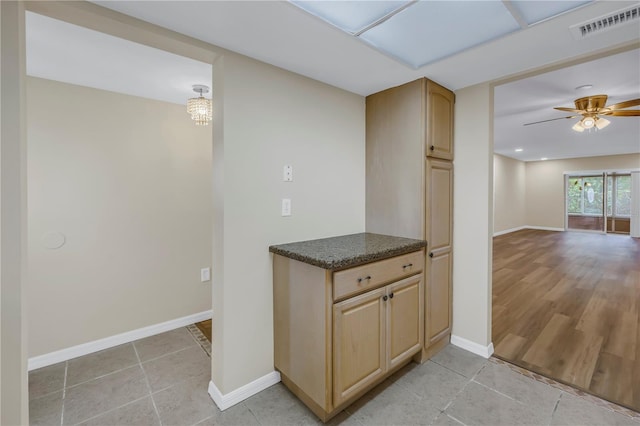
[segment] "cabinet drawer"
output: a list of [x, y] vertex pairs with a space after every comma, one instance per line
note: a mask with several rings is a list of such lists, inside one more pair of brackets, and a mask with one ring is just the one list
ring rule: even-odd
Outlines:
[[363, 265], [334, 273], [333, 276], [333, 287], [334, 285], [333, 297], [334, 301], [338, 300], [372, 289], [395, 280], [415, 274], [422, 271], [424, 266], [424, 251], [415, 252]]

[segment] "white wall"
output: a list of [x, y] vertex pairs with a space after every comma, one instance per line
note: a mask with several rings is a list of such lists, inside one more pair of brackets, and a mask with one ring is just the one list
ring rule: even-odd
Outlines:
[[454, 139], [454, 215], [453, 270], [453, 335], [471, 342], [485, 348], [489, 347], [491, 340], [491, 281], [493, 218], [493, 90], [487, 83], [456, 91]]
[[[211, 283], [200, 283], [200, 268], [209, 266], [211, 261], [212, 198], [211, 169], [211, 128], [194, 126], [183, 106], [35, 78], [28, 78], [27, 94], [28, 108], [29, 282], [28, 286], [29, 330], [29, 356], [35, 356], [211, 309]], [[42, 238], [49, 232], [63, 233], [67, 242], [57, 250], [46, 249]]]
[[604, 156], [530, 162], [526, 162], [526, 224], [532, 226], [559, 228], [564, 228], [565, 213], [564, 186], [563, 172], [614, 170], [640, 169], [640, 154], [626, 154], [624, 155]]
[[27, 384], [25, 290], [26, 264], [26, 148], [24, 118], [24, 78], [25, 66], [24, 43], [24, 2], [0, 2], [0, 183], [0, 425], [28, 424], [28, 401]]
[[[236, 54], [227, 53], [214, 66], [215, 104], [214, 167], [215, 177], [214, 198], [215, 220], [214, 226], [213, 337], [213, 382], [222, 393], [226, 394], [273, 371], [273, 334], [272, 257], [268, 251], [268, 245], [360, 232], [365, 229], [365, 98]], [[283, 197], [292, 199], [292, 217], [280, 217], [280, 204]], [[293, 165], [293, 183], [282, 182], [284, 164]]]
[[525, 214], [526, 186], [525, 165], [524, 162], [500, 155], [494, 154], [494, 161], [494, 233], [521, 227], [526, 225]]

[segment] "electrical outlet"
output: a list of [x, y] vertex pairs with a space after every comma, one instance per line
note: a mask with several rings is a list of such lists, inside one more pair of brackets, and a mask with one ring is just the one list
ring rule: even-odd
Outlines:
[[210, 281], [211, 277], [211, 269], [207, 267], [208, 268], [202, 268], [201, 271], [201, 282], [205, 282]]

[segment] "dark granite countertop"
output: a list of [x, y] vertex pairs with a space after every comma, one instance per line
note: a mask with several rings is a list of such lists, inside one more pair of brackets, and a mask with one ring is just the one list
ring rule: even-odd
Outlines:
[[343, 269], [419, 250], [427, 246], [427, 241], [370, 233], [360, 233], [349, 235], [270, 246], [269, 251], [276, 254], [326, 269], [331, 270]]

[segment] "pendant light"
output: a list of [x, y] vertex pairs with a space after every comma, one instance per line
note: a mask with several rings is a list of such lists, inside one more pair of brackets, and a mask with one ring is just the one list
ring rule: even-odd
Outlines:
[[212, 119], [212, 104], [211, 100], [204, 97], [203, 94], [209, 93], [209, 88], [204, 85], [193, 85], [192, 87], [194, 92], [199, 93], [199, 97], [187, 99], [187, 111], [191, 116], [192, 120], [194, 120], [197, 125], [207, 125]]

